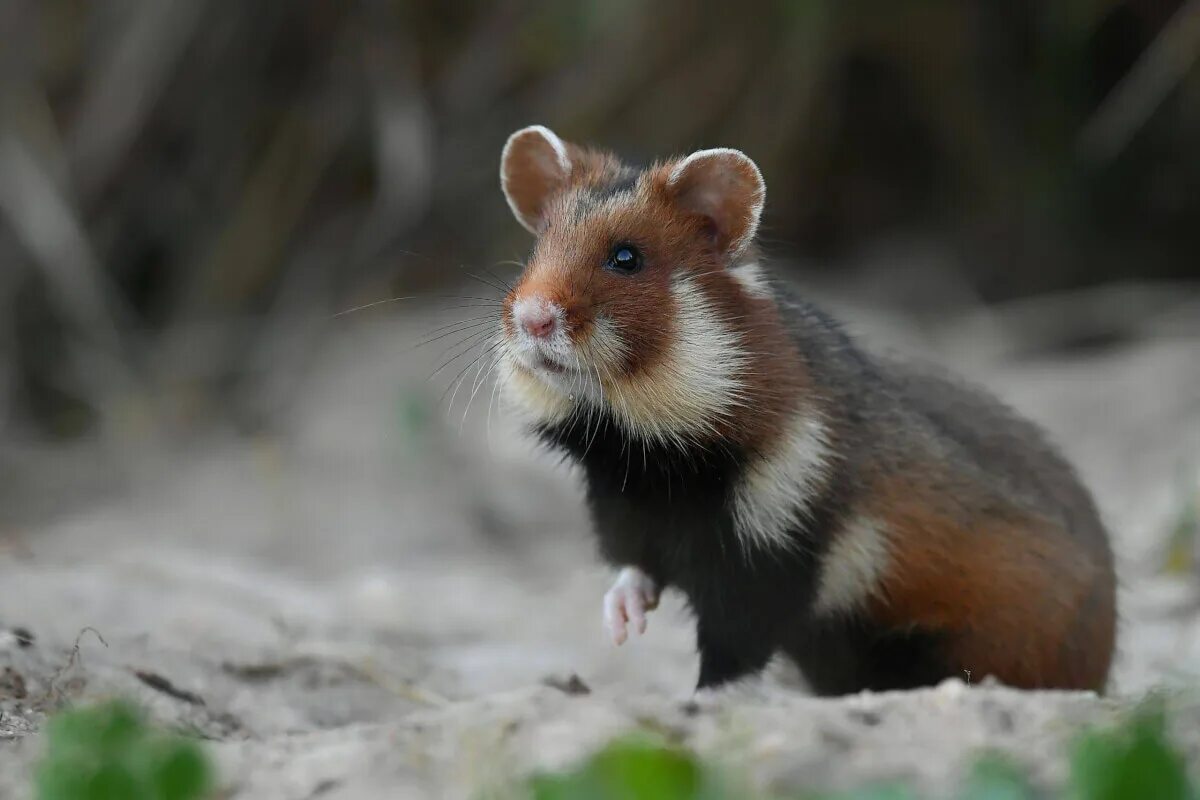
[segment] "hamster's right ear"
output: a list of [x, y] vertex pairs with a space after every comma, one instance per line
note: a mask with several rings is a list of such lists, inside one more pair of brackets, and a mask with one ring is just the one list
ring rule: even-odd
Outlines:
[[533, 125], [517, 131], [509, 137], [502, 151], [500, 173], [501, 185], [510, 208], [523, 226], [536, 235], [544, 229], [546, 208], [550, 199], [567, 185], [572, 166], [566, 145], [552, 130], [540, 125]]

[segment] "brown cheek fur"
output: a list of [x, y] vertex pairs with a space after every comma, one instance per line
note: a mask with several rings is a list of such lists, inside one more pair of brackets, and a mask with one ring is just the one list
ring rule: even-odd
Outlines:
[[[596, 208], [579, 215], [580, 190], [601, 190], [617, 181], [626, 169], [611, 155], [569, 146], [574, 167], [569, 188], [548, 204], [547, 228], [537, 242], [526, 269], [506, 305], [505, 330], [511, 333], [510, 304], [521, 297], [541, 296], [560, 305], [566, 313], [570, 334], [577, 343], [589, 336], [598, 314], [611, 319], [627, 353], [618, 375], [605, 376], [614, 380], [654, 380], [673, 344], [673, 337], [690, 335], [676, 325], [670, 287], [675, 274], [691, 276], [721, 324], [737, 332], [748, 362], [740, 377], [751, 407], [714, 422], [717, 438], [756, 452], [778, 442], [808, 383], [803, 363], [774, 302], [749, 295], [730, 273], [728, 257], [720, 251], [704, 219], [680, 212], [673, 205], [666, 185], [674, 162], [656, 165], [640, 176], [629, 199], [607, 204], [600, 200]], [[643, 271], [629, 277], [602, 268], [612, 246], [625, 238], [641, 247], [646, 261]]]

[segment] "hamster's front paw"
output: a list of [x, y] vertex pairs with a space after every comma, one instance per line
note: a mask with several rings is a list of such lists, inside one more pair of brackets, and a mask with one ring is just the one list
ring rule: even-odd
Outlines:
[[647, 623], [646, 614], [657, 607], [659, 600], [659, 588], [651, 577], [636, 567], [628, 566], [621, 569], [614, 583], [605, 595], [603, 603], [604, 623], [615, 645], [622, 645], [628, 636], [627, 626], [632, 625], [639, 635], [645, 632]]

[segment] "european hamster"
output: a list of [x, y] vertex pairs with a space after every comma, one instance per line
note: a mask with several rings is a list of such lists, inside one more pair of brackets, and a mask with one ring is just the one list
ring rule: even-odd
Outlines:
[[1114, 646], [1115, 580], [1109, 543], [1092, 498], [1037, 428], [987, 394], [948, 376], [867, 353], [826, 313], [772, 284], [754, 242], [766, 189], [758, 167], [739, 150], [712, 148], [636, 170], [611, 154], [565, 142], [544, 126], [514, 132], [502, 150], [501, 184], [512, 212], [537, 239], [521, 275], [503, 302], [498, 362], [502, 390], [536, 436], [580, 465], [601, 554], [620, 571], [603, 604], [603, 618], [617, 645], [644, 623], [666, 586], [682, 591], [695, 615], [701, 689], [758, 673], [777, 652], [793, 658], [817, 694], [929, 686], [949, 676], [993, 677], [1010, 686], [1104, 690]]

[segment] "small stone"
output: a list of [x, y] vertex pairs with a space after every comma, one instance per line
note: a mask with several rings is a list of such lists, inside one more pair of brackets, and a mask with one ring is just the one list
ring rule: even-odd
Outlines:
[[575, 696], [587, 695], [591, 693], [590, 688], [577, 674], [573, 673], [565, 679], [558, 676], [548, 676], [542, 680], [543, 685], [557, 689], [568, 695]]

